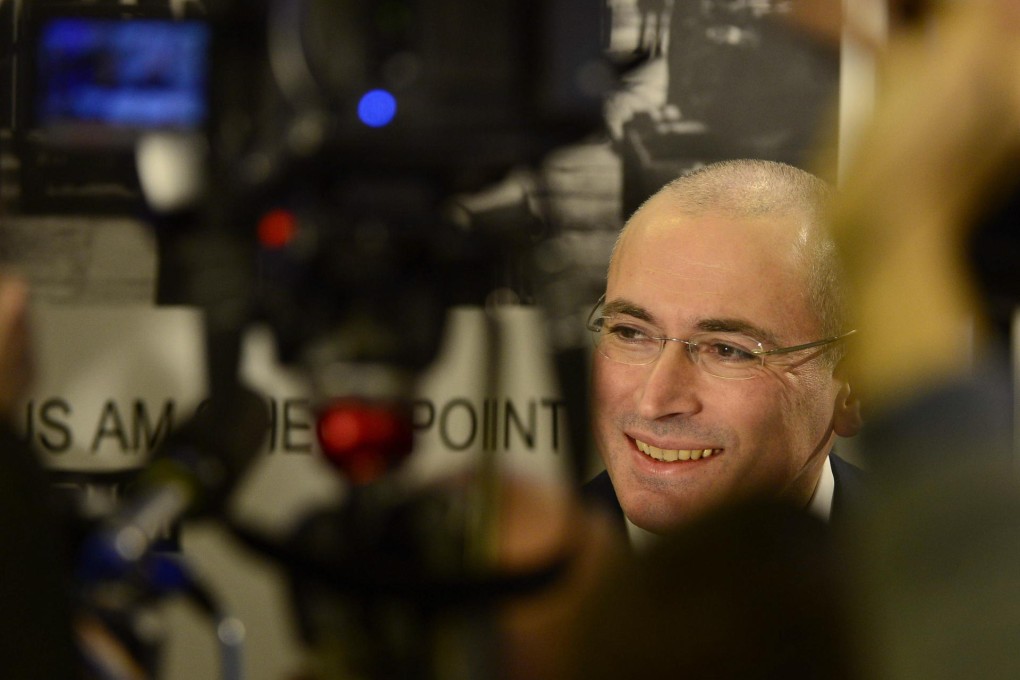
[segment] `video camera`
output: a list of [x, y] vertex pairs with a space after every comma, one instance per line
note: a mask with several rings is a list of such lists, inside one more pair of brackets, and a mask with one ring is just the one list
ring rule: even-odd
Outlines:
[[[356, 487], [344, 504], [308, 521], [286, 546], [234, 526], [251, 546], [332, 593], [356, 584], [352, 608], [380, 626], [376, 601], [405, 603], [400, 625], [423, 625], [446, 603], [476, 603], [549, 580], [558, 564], [533, 574], [491, 576], [477, 562], [462, 564], [464, 534], [445, 535], [421, 518], [474, 513], [463, 487], [408, 496], [376, 487], [412, 446], [404, 410], [414, 378], [436, 355], [447, 310], [457, 304], [480, 304], [506, 270], [517, 268], [543, 234], [526, 209], [510, 221], [467, 212], [452, 199], [484, 188], [515, 167], [534, 163], [554, 148], [600, 127], [602, 95], [614, 78], [602, 58], [601, 7], [586, 0], [502, 0], [484, 3], [443, 0], [212, 0], [200, 3], [25, 0], [18, 23], [18, 106], [14, 139], [22, 164], [22, 210], [129, 211], [144, 215], [156, 232], [160, 262], [157, 303], [198, 305], [205, 313], [210, 396], [207, 409], [168, 441], [149, 474], [143, 471], [137, 496], [96, 535], [90, 579], [115, 577], [145, 557], [147, 540], [126, 556], [111, 549], [125, 528], [143, 536], [198, 509], [218, 514], [257, 446], [262, 410], [237, 377], [242, 334], [251, 323], [266, 322], [274, 333], [282, 362], [304, 369], [319, 416], [320, 441], [343, 440], [328, 452]], [[190, 179], [190, 190], [168, 204], [149, 203], [142, 148], [157, 148], [166, 161], [158, 181]], [[388, 677], [428, 677], [420, 646], [401, 651], [398, 668], [367, 665]], [[295, 593], [300, 606], [330, 600], [317, 587]]]

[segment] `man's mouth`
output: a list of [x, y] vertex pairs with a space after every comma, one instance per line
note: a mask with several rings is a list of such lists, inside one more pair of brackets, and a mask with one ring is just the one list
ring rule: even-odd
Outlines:
[[709, 448], [701, 449], [665, 449], [656, 447], [636, 439], [634, 441], [638, 449], [648, 456], [658, 461], [669, 462], [696, 460], [708, 457], [722, 450]]

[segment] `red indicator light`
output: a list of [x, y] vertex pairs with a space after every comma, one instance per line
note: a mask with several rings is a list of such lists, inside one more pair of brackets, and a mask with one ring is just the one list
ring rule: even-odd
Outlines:
[[370, 403], [352, 399], [334, 401], [318, 414], [317, 433], [321, 449], [327, 460], [336, 467], [354, 484], [365, 484], [374, 481], [404, 461], [411, 452], [413, 444], [413, 432], [408, 409], [393, 405]]
[[266, 248], [274, 250], [283, 248], [291, 242], [297, 231], [297, 220], [292, 212], [282, 209], [274, 209], [263, 215], [258, 225], [258, 238], [261, 245]]

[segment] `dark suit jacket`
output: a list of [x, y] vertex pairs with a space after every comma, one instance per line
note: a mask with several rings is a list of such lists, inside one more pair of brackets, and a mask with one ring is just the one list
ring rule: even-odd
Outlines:
[[[834, 493], [830, 521], [835, 524], [840, 522], [851, 508], [862, 506], [867, 487], [867, 477], [866, 472], [831, 453], [829, 457], [834, 479]], [[603, 471], [582, 487], [582, 496], [586, 501], [606, 510], [623, 525], [624, 515], [607, 471]]]

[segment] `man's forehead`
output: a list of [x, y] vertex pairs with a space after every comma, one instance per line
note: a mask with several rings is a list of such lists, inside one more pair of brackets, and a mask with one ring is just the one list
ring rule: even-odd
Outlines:
[[620, 242], [611, 269], [630, 276], [643, 275], [664, 281], [671, 280], [677, 283], [722, 279], [752, 268], [759, 269], [767, 266], [772, 270], [787, 266], [787, 259], [772, 241], [755, 237], [741, 238], [731, 232], [663, 228], [663, 225], [635, 225]]
[[[798, 253], [795, 224], [769, 224], [766, 218], [741, 219], [719, 215], [679, 215], [667, 212], [658, 216], [654, 212], [632, 222], [622, 237], [609, 272], [608, 299], [622, 298], [646, 307], [657, 323], [667, 326], [701, 327], [706, 319], [737, 320], [749, 326], [764, 330], [763, 336], [781, 337], [784, 333], [798, 333], [797, 328], [814, 320], [809, 310], [808, 271]], [[775, 236], [784, 233], [789, 237], [784, 240]], [[814, 332], [806, 326], [800, 333]]]
[[671, 211], [668, 203], [657, 207], [654, 203], [641, 210], [625, 228], [615, 253], [610, 271], [625, 263], [627, 268], [638, 267], [651, 274], [684, 280], [731, 273], [738, 269], [767, 269], [774, 273], [798, 274], [804, 261], [798, 256], [807, 237], [807, 227], [804, 218], [792, 215], [736, 216], [706, 211], [695, 214]]
[[688, 267], [674, 266], [667, 268], [650, 267], [637, 263], [633, 266], [624, 260], [620, 275], [610, 275], [607, 284], [607, 302], [618, 297], [645, 307], [656, 316], [657, 323], [672, 323], [678, 321], [676, 315], [689, 316], [682, 311], [701, 310], [710, 314], [731, 313], [741, 289], [738, 284], [733, 283], [736, 277], [728, 276], [726, 270], [715, 267], [693, 265]]

